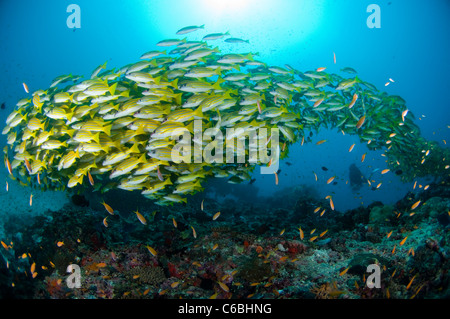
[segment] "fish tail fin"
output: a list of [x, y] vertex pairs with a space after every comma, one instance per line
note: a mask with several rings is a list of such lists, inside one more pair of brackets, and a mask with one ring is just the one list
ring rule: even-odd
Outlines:
[[96, 143], [100, 144], [99, 138], [100, 136], [100, 132], [98, 132], [92, 136], [92, 138]]
[[202, 107], [200, 105], [193, 113], [194, 117], [200, 118], [204, 118], [203, 117]]
[[170, 82], [171, 86], [175, 88], [176, 89], [178, 89], [178, 78], [174, 80], [175, 81]]
[[108, 125], [103, 127], [103, 132], [109, 136], [111, 135], [111, 132], [112, 124]]
[[115, 92], [117, 86], [117, 82], [115, 83], [111, 86], [109, 87], [109, 91], [112, 96], [113, 94], [114, 96]]

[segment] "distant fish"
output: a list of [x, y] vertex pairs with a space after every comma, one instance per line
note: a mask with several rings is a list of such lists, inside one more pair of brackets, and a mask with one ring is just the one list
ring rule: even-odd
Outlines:
[[114, 215], [114, 210], [110, 207], [112, 206], [110, 206], [103, 201], [102, 204], [105, 208], [109, 214]]
[[215, 33], [209, 34], [205, 36], [204, 36], [202, 40], [214, 40], [223, 38], [225, 36], [230, 35], [228, 31], [225, 33]]
[[248, 45], [249, 41], [250, 40], [245, 40], [238, 38], [228, 38], [223, 42], [232, 43], [238, 44], [243, 43], [247, 43]]
[[147, 245], [146, 247], [150, 253], [154, 256], [158, 255], [157, 254], [156, 250], [151, 247], [152, 246]]
[[346, 67], [340, 70], [343, 72], [344, 72], [352, 74], [357, 74], [357, 71], [350, 67]]
[[28, 87], [26, 83], [22, 83], [24, 89], [26, 93], [29, 93], [29, 91]]
[[361, 128], [365, 121], [365, 116], [362, 116], [358, 121], [356, 125], [356, 127], [357, 129]]
[[291, 166], [292, 164], [293, 163], [287, 162], [286, 161], [286, 165]]
[[204, 26], [204, 24], [200, 26], [189, 26], [182, 28], [175, 33], [178, 35], [180, 35], [190, 33], [196, 31], [200, 29], [204, 29], [205, 24]]
[[324, 171], [328, 171], [328, 168], [327, 168], [323, 166], [322, 169]]
[[421, 202], [421, 200], [418, 201], [412, 205], [411, 210], [413, 210], [419, 206]]
[[256, 180], [254, 177], [253, 179], [251, 179], [249, 183], [250, 185], [254, 183]]
[[146, 220], [143, 215], [138, 212], [138, 209], [135, 213], [140, 222], [145, 225], [147, 224]]
[[5, 109], [5, 103], [3, 102], [0, 107], [0, 109]]

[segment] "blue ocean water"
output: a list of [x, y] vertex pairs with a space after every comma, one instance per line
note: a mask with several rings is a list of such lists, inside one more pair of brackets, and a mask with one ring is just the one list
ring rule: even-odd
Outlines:
[[[88, 1], [84, 0], [66, 1], [16, 1], [5, 0], [0, 3], [0, 100], [7, 108], [1, 111], [0, 119], [2, 123], [18, 100], [26, 96], [21, 83], [26, 82], [31, 91], [46, 88], [56, 76], [69, 73], [88, 76], [99, 65], [107, 61], [109, 69], [137, 61], [142, 53], [155, 49], [159, 40], [176, 37], [175, 32], [184, 26], [205, 24], [205, 29], [188, 35], [190, 40], [198, 40], [208, 33], [229, 31], [232, 36], [250, 40], [248, 44], [230, 44], [218, 39], [217, 44], [223, 52], [259, 52], [258, 59], [272, 65], [284, 66], [288, 64], [302, 71], [313, 70], [319, 67], [327, 67], [327, 72], [337, 72], [344, 67], [351, 67], [358, 71], [358, 76], [392, 95], [399, 95], [405, 99], [408, 107], [416, 116], [416, 122], [425, 138], [437, 141], [443, 145], [443, 140], [449, 140], [447, 94], [450, 89], [448, 78], [450, 63], [448, 59], [450, 22], [448, 18], [450, 3], [444, 0], [428, 1], [392, 1], [259, 0], [214, 0]], [[281, 162], [280, 184], [276, 187], [272, 176], [262, 176], [255, 171], [256, 186], [260, 196], [272, 196], [275, 191], [287, 186], [306, 185], [316, 188], [323, 197], [332, 193], [337, 210], [342, 211], [378, 200], [387, 203], [393, 203], [412, 190], [412, 183], [404, 184], [393, 174], [379, 175], [386, 165], [382, 152], [371, 152], [354, 136], [344, 136], [336, 130], [322, 130], [310, 144], [294, 146], [287, 161], [293, 164], [289, 166]], [[354, 162], [367, 177], [376, 169], [373, 178], [383, 185], [375, 191], [365, 187], [355, 194], [347, 184], [349, 166]], [[73, 3], [81, 9], [81, 28], [68, 28], [67, 20], [71, 13], [66, 10]], [[371, 14], [367, 9], [372, 3], [380, 7], [381, 28], [369, 28], [366, 21]], [[335, 175], [337, 185], [326, 185], [325, 180]], [[327, 143], [317, 146], [314, 142], [327, 138]], [[355, 149], [350, 154], [347, 149], [356, 142]], [[361, 164], [361, 156], [367, 152], [366, 160]], [[2, 147], [6, 144], [4, 136], [0, 139]], [[333, 64], [333, 53], [336, 53], [337, 63]], [[394, 82], [384, 87], [390, 77]], [[314, 172], [318, 174], [319, 183], [315, 181]], [[322, 171], [324, 165], [329, 171]]]

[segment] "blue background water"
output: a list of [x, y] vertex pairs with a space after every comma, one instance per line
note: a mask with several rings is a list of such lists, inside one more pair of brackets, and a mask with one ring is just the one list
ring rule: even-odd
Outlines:
[[[414, 112], [423, 135], [442, 144], [442, 139], [449, 140], [448, 101], [450, 65], [448, 54], [450, 50], [450, 2], [445, 0], [420, 1], [416, 0], [401, 1], [351, 0], [344, 1], [296, 0], [188, 0], [114, 1], [96, 0], [21, 1], [1, 0], [0, 8], [0, 102], [5, 102], [8, 108], [0, 113], [2, 124], [18, 100], [26, 96], [21, 83], [26, 82], [31, 91], [47, 88], [56, 76], [70, 73], [88, 76], [99, 65], [108, 60], [108, 68], [119, 67], [137, 61], [142, 53], [157, 48], [155, 44], [162, 39], [178, 37], [174, 33], [183, 26], [206, 24], [205, 30], [187, 35], [190, 40], [198, 40], [208, 33], [229, 31], [232, 36], [250, 40], [250, 44], [227, 44], [220, 40], [215, 43], [225, 52], [259, 52], [258, 59], [273, 65], [283, 66], [288, 64], [302, 71], [325, 67], [327, 72], [337, 72], [347, 65], [357, 70], [361, 78], [392, 94], [399, 95], [406, 100], [408, 108]], [[275, 186], [273, 176], [255, 176], [259, 194], [269, 196], [282, 187], [303, 184], [315, 186], [323, 197], [334, 192], [335, 209], [342, 210], [355, 207], [362, 202], [366, 205], [376, 199], [391, 204], [412, 189], [412, 183], [404, 184], [393, 174], [380, 175], [379, 171], [372, 177], [383, 185], [376, 192], [364, 187], [359, 194], [353, 194], [347, 184], [349, 164], [354, 163], [367, 175], [375, 168], [387, 168], [380, 152], [369, 152], [364, 163], [360, 161], [362, 154], [368, 151], [355, 136], [344, 136], [335, 130], [321, 132], [310, 144], [293, 146], [289, 160], [293, 165], [289, 167], [282, 163], [279, 186]], [[66, 26], [67, 8], [73, 2], [81, 7], [81, 28], [74, 31]], [[381, 29], [369, 29], [365, 22], [370, 14], [365, 10], [373, 2], [381, 7]], [[327, 185], [326, 180], [333, 175], [337, 176], [338, 185]], [[327, 142], [317, 147], [315, 142], [326, 138]], [[348, 149], [353, 142], [357, 144], [351, 154]], [[337, 53], [337, 64], [333, 65], [333, 52]], [[313, 171], [319, 175], [319, 182], [315, 182]], [[396, 82], [384, 87], [389, 78]], [[322, 171], [321, 166], [326, 166], [330, 171]], [[2, 148], [6, 140], [1, 137]]]

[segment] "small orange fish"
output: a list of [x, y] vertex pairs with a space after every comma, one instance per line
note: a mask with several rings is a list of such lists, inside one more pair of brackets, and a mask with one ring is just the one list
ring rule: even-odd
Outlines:
[[392, 234], [393, 231], [391, 231], [387, 234], [387, 238], [389, 238]]
[[304, 233], [301, 228], [300, 226], [299, 231], [300, 239], [303, 240], [304, 238]]
[[25, 161], [25, 165], [29, 174], [31, 174], [32, 170], [31, 166], [28, 160], [25, 158], [24, 161]]
[[213, 245], [215, 246], [212, 247], [213, 250], [216, 250], [218, 248], [218, 244], [217, 243]]
[[103, 225], [106, 227], [108, 227], [107, 218], [106, 216], [103, 220]]
[[163, 295], [167, 293], [167, 289], [163, 289], [165, 290], [161, 290], [159, 293], [159, 295]]
[[320, 214], [320, 216], [323, 216], [326, 211], [326, 209], [324, 209]]
[[335, 65], [336, 63], [336, 55], [333, 51], [333, 59]]
[[320, 68], [316, 69], [317, 72], [321, 72], [325, 70], [327, 68], [325, 67], [318, 67]]
[[216, 214], [215, 213], [212, 219], [212, 220], [216, 220], [220, 215], [222, 213], [218, 212]]
[[385, 87], [386, 86], [390, 85], [391, 81], [390, 83], [389, 81], [385, 83]]
[[316, 145], [318, 145], [322, 144], [326, 142], [326, 140], [321, 140], [317, 142]]
[[415, 189], [417, 185], [417, 181], [416, 180], [413, 186], [413, 189]]
[[218, 295], [217, 291], [216, 293], [209, 297], [209, 299], [213, 299], [213, 300], [217, 298]]
[[361, 161], [362, 162], [364, 162], [366, 155], [366, 154], [365, 152], [362, 156]]
[[193, 233], [194, 238], [197, 238], [197, 234], [193, 226], [191, 226]]
[[62, 241], [58, 241], [57, 244], [58, 247], [62, 247], [64, 244], [64, 242]]
[[353, 96], [352, 100], [348, 107], [350, 109], [353, 107], [356, 102], [358, 98], [358, 95], [355, 93]]
[[219, 286], [226, 292], [229, 292], [229, 287], [227, 285], [220, 281], [218, 281]]
[[98, 263], [95, 265], [99, 268], [103, 268], [106, 267], [106, 263], [102, 262], [103, 263]]
[[94, 180], [92, 176], [88, 170], [88, 179], [92, 187], [93, 185], [94, 187]]
[[407, 235], [399, 244], [401, 247], [403, 245], [408, 237]]
[[317, 213], [321, 208], [322, 207], [317, 207], [314, 211], [314, 213]]
[[411, 210], [413, 210], [419, 206], [421, 202], [421, 200], [418, 201], [411, 206]]
[[309, 241], [312, 242], [318, 238], [318, 236], [315, 236], [311, 238], [310, 237]]
[[41, 184], [40, 175], [38, 172], [37, 177], [37, 181], [39, 185]]
[[8, 250], [9, 249], [8, 245], [7, 245], [2, 241], [0, 241], [1, 244], [5, 250]]
[[412, 283], [416, 276], [415, 274], [413, 277], [406, 287], [407, 291], [409, 289]]
[[320, 105], [324, 100], [323, 98], [318, 100], [314, 103], [313, 107], [316, 107]]
[[332, 181], [336, 178], [335, 177], [336, 176], [331, 177], [327, 180], [327, 184], [330, 184], [332, 182], [334, 182]]
[[173, 225], [176, 229], [177, 227], [177, 223], [175, 219], [173, 217], [172, 219]]
[[424, 186], [424, 190], [427, 190], [429, 187], [429, 185], [425, 185], [427, 186]]
[[279, 181], [278, 175], [275, 171], [274, 175], [275, 173], [275, 185], [278, 185]]
[[150, 253], [154, 256], [158, 255], [157, 254], [156, 250], [151, 247], [151, 246], [148, 245], [146, 246]]
[[9, 160], [8, 157], [5, 157], [5, 164], [10, 175], [13, 175], [12, 170], [12, 168]]
[[358, 121], [356, 125], [356, 127], [357, 129], [361, 128], [365, 121], [365, 116], [362, 116]]
[[311, 229], [310, 235], [315, 234], [313, 233], [317, 230], [315, 229], [313, 229], [312, 231]]
[[280, 233], [280, 236], [284, 234], [285, 230], [284, 228]]
[[395, 244], [391, 253], [392, 254], [394, 254], [396, 249], [396, 245]]
[[24, 89], [26, 93], [29, 93], [29, 89], [26, 83], [22, 83]]
[[313, 172], [315, 177], [315, 181], [318, 181], [318, 178], [316, 173], [314, 172]]
[[140, 222], [145, 225], [147, 224], [146, 220], [142, 214], [138, 212], [138, 209], [135, 213]]
[[30, 194], [29, 205], [32, 206], [32, 202], [33, 194]]
[[201, 209], [203, 212], [204, 208], [203, 209], [204, 205], [203, 207], [204, 200], [202, 200], [201, 205]]
[[328, 229], [326, 230], [319, 235], [320, 238], [324, 236], [328, 231]]
[[179, 284], [178, 280], [177, 282], [173, 282], [170, 286], [172, 287], [170, 288], [176, 288]]
[[342, 276], [346, 274], [350, 267], [347, 267], [347, 268], [340, 272], [339, 276]]
[[110, 207], [112, 206], [110, 206], [103, 201], [102, 203], [105, 208], [109, 214], [114, 215], [114, 210]]
[[332, 198], [330, 197], [329, 201], [330, 199], [330, 206], [333, 211], [334, 211], [335, 208], [334, 205]]
[[349, 152], [352, 152], [353, 148], [354, 148], [355, 144], [352, 144], [349, 149]]
[[404, 122], [405, 121], [405, 117], [406, 117], [409, 111], [408, 109], [402, 112], [402, 121]]
[[385, 170], [381, 171], [381, 174], [385, 174], [389, 172], [391, 170], [387, 169], [383, 169]]
[[382, 184], [381, 181], [376, 187], [377, 190]]

